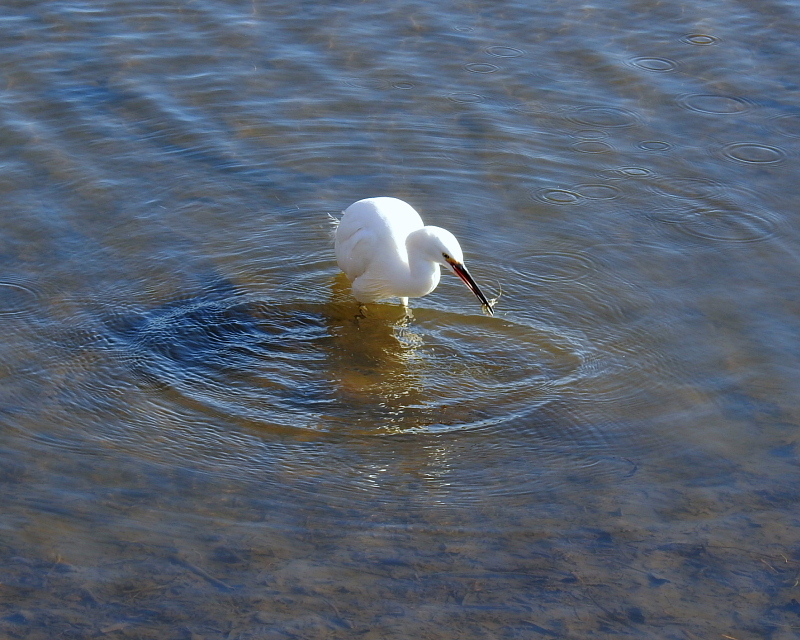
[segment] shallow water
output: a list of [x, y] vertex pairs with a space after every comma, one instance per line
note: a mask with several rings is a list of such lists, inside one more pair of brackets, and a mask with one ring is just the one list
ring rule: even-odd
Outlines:
[[[7, 4], [3, 12], [0, 204], [0, 372], [0, 635], [12, 638], [530, 638], [534, 637], [795, 638], [800, 630], [798, 363], [797, 157], [800, 150], [798, 3], [605, 3], [409, 3], [135, 2], [54, 2]], [[401, 197], [460, 238], [471, 272], [491, 297], [500, 295], [495, 318], [485, 317], [468, 291], [447, 274], [433, 295], [413, 301], [411, 318], [393, 304], [371, 305], [362, 317], [333, 261], [329, 215], [371, 194]]]

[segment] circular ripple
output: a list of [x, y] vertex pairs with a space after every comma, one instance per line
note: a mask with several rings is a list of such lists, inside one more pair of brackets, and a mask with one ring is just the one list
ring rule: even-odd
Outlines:
[[31, 310], [35, 303], [38, 296], [34, 291], [20, 284], [9, 282], [0, 282], [0, 315], [13, 315], [27, 312]]
[[583, 253], [555, 251], [551, 252], [537, 253], [534, 257], [514, 259], [512, 270], [533, 281], [532, 285], [536, 282], [565, 282], [582, 280], [598, 268], [597, 263], [589, 256]]
[[651, 141], [643, 141], [638, 144], [639, 148], [648, 151], [664, 151], [669, 150], [672, 146], [671, 144], [663, 141], [657, 141], [653, 140]]
[[620, 189], [612, 185], [600, 184], [584, 184], [574, 187], [574, 190], [583, 197], [588, 199], [605, 200], [616, 199], [623, 193]]
[[610, 144], [605, 142], [594, 140], [583, 140], [572, 145], [572, 148], [577, 151], [583, 153], [597, 154], [608, 153], [614, 150], [614, 147]]
[[567, 205], [579, 203], [583, 198], [580, 194], [570, 190], [553, 188], [545, 188], [537, 191], [532, 194], [535, 198], [548, 204]]
[[686, 109], [702, 113], [718, 115], [729, 115], [743, 112], [751, 108], [752, 104], [743, 98], [731, 96], [707, 94], [688, 94], [677, 98], [677, 104]]
[[510, 110], [520, 113], [527, 114], [536, 114], [548, 111], [540, 102], [520, 102], [509, 105]]
[[778, 133], [792, 137], [800, 137], [800, 114], [791, 114], [776, 117], [772, 121], [773, 126]]
[[636, 57], [629, 61], [629, 65], [649, 71], [662, 73], [675, 71], [678, 66], [676, 62], [665, 58], [653, 57]]
[[464, 68], [469, 71], [474, 73], [485, 74], [493, 73], [499, 70], [499, 67], [495, 65], [486, 63], [470, 63], [466, 64]]
[[511, 58], [519, 57], [525, 55], [524, 51], [512, 47], [502, 46], [491, 46], [485, 49], [488, 54], [496, 57]]
[[716, 45], [719, 41], [718, 37], [706, 34], [687, 34], [681, 38], [681, 41], [685, 43], [697, 46], [707, 46]]
[[569, 338], [545, 327], [532, 328], [525, 325], [488, 318], [477, 318], [468, 323], [458, 315], [414, 309], [415, 324], [408, 329], [412, 339], [414, 357], [420, 366], [416, 368], [422, 393], [406, 399], [425, 407], [424, 411], [414, 411], [412, 429], [431, 431], [495, 428], [561, 396], [560, 386], [569, 384], [582, 364], [582, 349]]
[[726, 158], [739, 162], [747, 164], [771, 164], [780, 162], [784, 160], [786, 156], [786, 152], [779, 148], [758, 143], [739, 142], [726, 145], [721, 150], [722, 155]]
[[775, 231], [775, 224], [767, 218], [752, 213], [740, 212], [734, 215], [727, 211], [705, 210], [701, 215], [697, 215], [691, 220], [679, 223], [679, 227], [688, 234], [711, 240], [730, 242], [752, 242], [765, 239], [773, 235]]
[[385, 80], [376, 78], [350, 78], [345, 81], [347, 85], [358, 88], [379, 90], [388, 88], [389, 82]]
[[610, 128], [618, 128], [629, 127], [637, 124], [638, 120], [637, 116], [633, 113], [624, 109], [611, 107], [584, 107], [575, 110], [567, 116], [570, 121], [580, 124], [593, 127]]
[[631, 178], [644, 178], [654, 175], [652, 171], [646, 168], [640, 167], [622, 167], [614, 169], [609, 169], [598, 172], [598, 176], [606, 179], [615, 180]]
[[413, 325], [405, 321], [394, 305], [375, 305], [368, 316], [354, 321], [353, 306], [312, 305], [305, 309], [232, 299], [228, 301], [188, 301], [129, 320], [114, 322], [113, 339], [124, 360], [143, 382], [166, 392], [170, 403], [257, 429], [332, 431], [366, 435], [406, 432], [494, 428], [559, 397], [558, 387], [580, 368], [581, 350], [558, 332], [543, 328], [536, 329], [495, 318], [465, 316], [421, 308], [415, 309]]
[[[629, 410], [633, 407], [645, 407], [651, 404], [654, 398], [669, 392], [665, 382], [656, 375], [639, 375], [638, 380], [632, 372], [639, 368], [648, 370], [653, 374], [670, 369], [669, 365], [663, 362], [666, 358], [647, 344], [653, 340], [646, 332], [632, 329], [629, 338], [623, 340], [623, 344], [616, 345], [608, 354], [596, 352], [589, 355], [582, 371], [581, 388], [583, 400], [596, 406], [608, 403], [615, 405], [625, 404]], [[602, 298], [595, 303], [603, 303]]]
[[117, 333], [119, 344], [124, 350], [124, 359], [142, 379], [163, 389], [170, 389], [189, 406], [203, 406], [210, 415], [222, 413], [233, 418], [258, 424], [270, 420], [307, 426], [315, 405], [331, 405], [333, 396], [322, 372], [326, 363], [326, 352], [322, 347], [330, 336], [324, 317], [318, 313], [297, 310], [285, 311], [264, 304], [208, 301], [189, 301], [127, 322]]
[[700, 199], [717, 197], [724, 191], [724, 187], [721, 183], [705, 178], [659, 177], [651, 187], [655, 192], [675, 198]]
[[581, 129], [573, 132], [572, 135], [575, 137], [587, 140], [601, 140], [607, 138], [610, 134], [606, 131], [599, 130], [593, 129]]
[[447, 96], [452, 102], [469, 104], [472, 103], [479, 103], [484, 101], [486, 99], [484, 97], [478, 94], [469, 93], [463, 92], [458, 92], [456, 93], [452, 93]]
[[407, 81], [399, 81], [401, 82], [396, 82], [392, 84], [393, 88], [404, 90], [414, 89], [415, 85], [413, 82]]
[[682, 231], [689, 235], [708, 240], [738, 243], [754, 242], [766, 239], [774, 235], [776, 227], [775, 223], [765, 215], [752, 211], [744, 211], [731, 204], [730, 208], [698, 207], [684, 210], [662, 211], [651, 216], [659, 221], [675, 225]]

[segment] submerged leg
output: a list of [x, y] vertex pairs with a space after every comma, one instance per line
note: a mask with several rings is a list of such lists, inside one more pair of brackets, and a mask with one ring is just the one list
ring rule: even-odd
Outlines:
[[403, 322], [413, 318], [413, 313], [411, 309], [408, 305], [408, 297], [401, 297], [400, 299], [404, 312], [404, 317]]

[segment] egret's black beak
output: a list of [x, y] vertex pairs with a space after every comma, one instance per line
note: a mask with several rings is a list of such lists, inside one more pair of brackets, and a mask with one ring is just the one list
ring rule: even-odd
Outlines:
[[482, 307], [489, 315], [493, 315], [493, 305], [484, 295], [466, 268], [463, 264], [454, 260], [448, 260], [448, 263], [454, 272], [465, 284], [473, 293], [477, 297], [480, 302]]

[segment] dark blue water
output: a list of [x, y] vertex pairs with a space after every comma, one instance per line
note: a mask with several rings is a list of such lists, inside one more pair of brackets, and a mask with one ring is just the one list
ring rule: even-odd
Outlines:
[[[794, 638], [798, 628], [798, 293], [796, 161], [800, 150], [798, 3], [478, 3], [73, 2], [7, 3], [1, 13], [0, 208], [0, 633], [3, 637], [248, 638]], [[329, 217], [359, 198], [398, 196], [459, 237], [471, 272], [499, 305], [490, 319], [454, 277], [412, 304], [411, 318], [396, 304], [373, 305], [362, 315], [334, 263]]]

